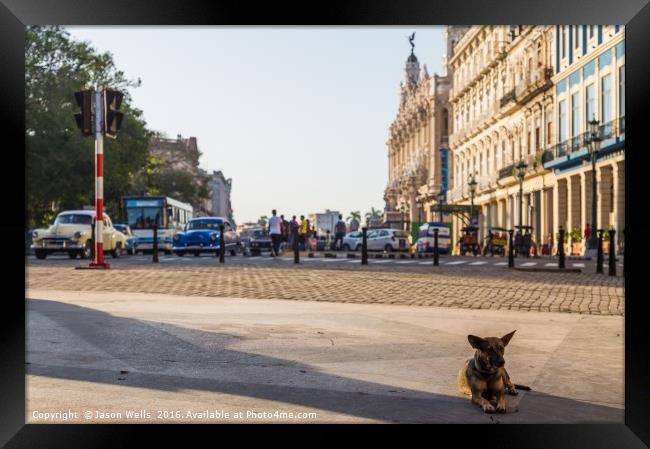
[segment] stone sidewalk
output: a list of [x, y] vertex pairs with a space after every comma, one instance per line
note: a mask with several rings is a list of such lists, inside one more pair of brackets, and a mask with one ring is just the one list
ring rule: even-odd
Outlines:
[[[355, 423], [359, 422], [512, 423], [623, 423], [623, 318], [619, 316], [595, 316], [575, 314], [409, 307], [393, 305], [221, 298], [156, 294], [58, 291], [30, 288], [27, 293], [27, 422], [141, 423], [146, 422], [234, 422]], [[516, 333], [506, 351], [506, 367], [515, 382], [531, 386], [532, 391], [508, 397], [509, 414], [487, 415], [456, 391], [456, 371], [473, 352], [467, 341], [468, 332], [483, 336], [503, 335], [516, 329]], [[68, 412], [68, 420], [46, 418], [60, 411]]]
[[550, 273], [475, 268], [471, 270], [442, 269], [435, 272], [430, 266], [402, 271], [379, 266], [351, 267], [344, 269], [259, 265], [251, 264], [215, 266], [169, 266], [152, 264], [147, 266], [136, 265], [116, 267], [108, 271], [76, 270], [71, 266], [26, 266], [26, 284], [28, 288], [63, 290], [131, 292], [138, 293], [157, 293], [188, 296], [300, 300], [357, 303], [393, 304], [458, 308], [554, 312], [566, 312], [599, 315], [624, 315], [624, 278], [582, 273]]

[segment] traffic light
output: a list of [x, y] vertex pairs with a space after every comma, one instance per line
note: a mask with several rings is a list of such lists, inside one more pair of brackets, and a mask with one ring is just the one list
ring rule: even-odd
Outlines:
[[106, 136], [116, 138], [123, 118], [123, 113], [119, 112], [123, 98], [123, 94], [118, 91], [110, 89], [104, 89], [104, 131]]
[[79, 128], [81, 129], [83, 135], [94, 135], [94, 112], [93, 104], [94, 90], [82, 90], [84, 91], [75, 92], [75, 98], [77, 103], [81, 110], [80, 113], [75, 114], [75, 119]]

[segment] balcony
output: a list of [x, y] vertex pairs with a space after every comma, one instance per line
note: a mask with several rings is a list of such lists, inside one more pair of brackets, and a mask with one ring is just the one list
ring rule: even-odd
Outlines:
[[503, 107], [512, 101], [515, 101], [516, 97], [514, 88], [502, 96], [500, 100], [500, 107]]
[[517, 83], [514, 90], [517, 101], [521, 103], [526, 102], [528, 98], [535, 95], [540, 91], [551, 86], [551, 79], [553, 72], [551, 68], [540, 67], [528, 73]]
[[[543, 152], [542, 161], [544, 168], [562, 168], [569, 165], [574, 165], [589, 155], [587, 137], [587, 133], [583, 133], [579, 135], [559, 143], [548, 148]], [[599, 154], [605, 154], [620, 149], [624, 149], [625, 123], [625, 116], [602, 125], [598, 128], [602, 139]]]
[[501, 179], [506, 178], [510, 176], [513, 176], [513, 174], [515, 170], [515, 164], [511, 164], [503, 168], [498, 171], [498, 179]]

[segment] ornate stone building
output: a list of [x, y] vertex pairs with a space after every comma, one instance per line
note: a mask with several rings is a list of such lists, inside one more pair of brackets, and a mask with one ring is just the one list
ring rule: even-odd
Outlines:
[[[522, 218], [524, 226], [532, 223], [538, 242], [550, 224], [542, 219], [548, 207], [548, 188], [554, 182], [552, 173], [542, 166], [543, 150], [553, 142], [553, 107], [550, 39], [551, 27], [516, 26], [473, 26], [454, 46], [453, 56], [448, 61], [453, 77], [453, 86], [450, 97], [453, 113], [453, 129], [450, 145], [453, 157], [454, 186], [447, 197], [451, 204], [471, 204], [473, 198], [475, 218], [478, 222], [481, 237], [485, 236], [489, 226], [512, 227], [518, 225], [519, 185], [515, 167], [521, 160], [527, 164], [523, 186], [524, 194]], [[456, 237], [467, 222], [458, 215], [453, 222]], [[472, 199], [470, 180], [475, 182], [475, 193]]]
[[426, 64], [422, 69], [412, 49], [405, 66], [405, 78], [400, 87], [399, 110], [396, 118], [390, 126], [388, 142], [389, 179], [384, 196], [387, 214], [397, 212], [401, 213], [402, 223], [406, 229], [410, 229], [410, 224], [420, 222], [431, 218], [430, 208], [437, 200], [437, 195], [441, 188], [440, 148], [446, 145], [448, 132], [448, 123], [447, 98], [449, 87], [449, 77], [428, 74]]
[[[553, 241], [560, 227], [583, 229], [591, 218], [591, 168], [587, 146], [587, 122], [595, 117], [600, 123], [600, 133], [603, 140], [597, 167], [598, 228], [613, 225], [618, 229], [624, 229], [624, 28], [616, 26], [474, 26], [453, 45], [452, 55], [447, 59], [453, 87], [449, 96], [452, 118], [450, 145], [453, 156], [453, 187], [446, 198], [450, 203], [468, 205], [473, 200], [482, 238], [490, 226], [513, 228], [519, 224], [520, 217], [524, 225], [532, 226], [534, 241], [546, 244], [549, 234]], [[521, 202], [519, 196], [520, 185], [515, 166], [522, 161], [526, 164]], [[455, 238], [466, 221], [457, 216], [453, 221]], [[469, 183], [472, 179], [477, 183], [472, 199]]]

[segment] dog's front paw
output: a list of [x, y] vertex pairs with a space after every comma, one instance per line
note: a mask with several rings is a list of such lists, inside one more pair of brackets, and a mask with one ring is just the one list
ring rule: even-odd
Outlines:
[[487, 403], [482, 405], [482, 408], [485, 413], [494, 413], [495, 411], [495, 407], [491, 404]]
[[506, 390], [509, 395], [513, 395], [514, 396], [518, 395], [518, 391], [514, 388], [509, 388]]
[[496, 410], [496, 412], [501, 413], [506, 413], [506, 405], [497, 405]]

